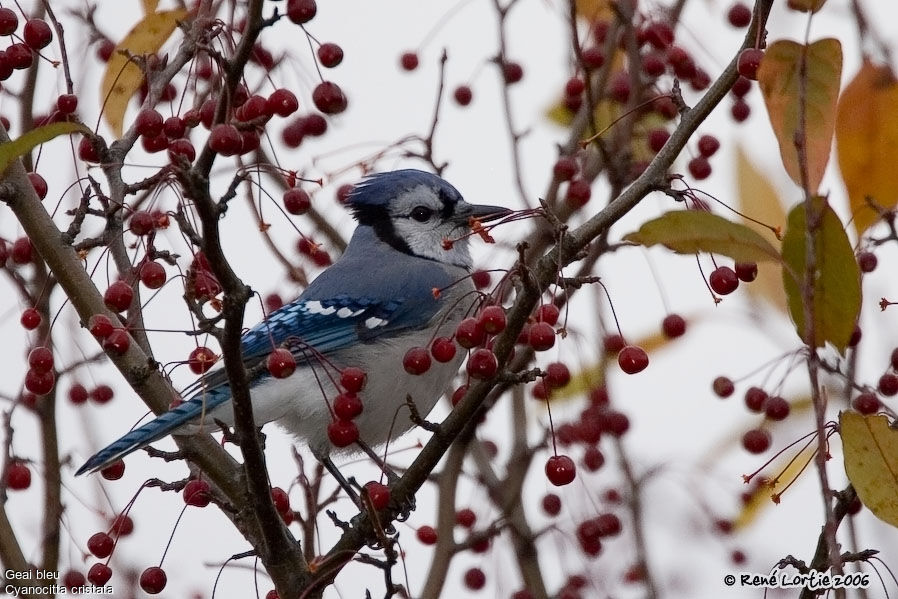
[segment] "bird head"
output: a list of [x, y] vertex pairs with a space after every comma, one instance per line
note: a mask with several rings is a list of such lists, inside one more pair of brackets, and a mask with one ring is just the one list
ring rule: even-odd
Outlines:
[[348, 204], [360, 225], [371, 227], [379, 239], [398, 251], [415, 256], [461, 267], [470, 270], [472, 266], [468, 240], [471, 218], [484, 222], [500, 218], [510, 213], [508, 209], [496, 206], [468, 204], [453, 186], [436, 175], [413, 169], [407, 169], [376, 174], [368, 177], [354, 188], [348, 199]]

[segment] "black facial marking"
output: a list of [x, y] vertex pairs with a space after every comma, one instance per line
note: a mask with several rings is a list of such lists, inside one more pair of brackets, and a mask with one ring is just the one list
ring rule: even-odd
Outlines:
[[372, 228], [379, 239], [396, 250], [409, 255], [415, 255], [407, 244], [396, 232], [394, 228], [389, 214], [385, 206], [373, 205], [355, 206], [353, 211], [356, 218], [360, 225], [369, 226]]

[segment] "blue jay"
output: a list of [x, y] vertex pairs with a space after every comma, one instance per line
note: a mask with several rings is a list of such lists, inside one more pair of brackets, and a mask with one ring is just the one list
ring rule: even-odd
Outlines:
[[[274, 421], [307, 443], [318, 458], [327, 458], [333, 448], [326, 431], [333, 420], [330, 404], [339, 392], [340, 370], [353, 366], [365, 371], [368, 380], [359, 394], [364, 411], [355, 420], [361, 441], [368, 446], [379, 446], [413, 427], [406, 403], [409, 396], [422, 417], [429, 413], [457, 371], [465, 353], [459, 351], [449, 363], [436, 363], [423, 375], [410, 375], [403, 369], [403, 358], [409, 347], [428, 346], [437, 335], [451, 336], [477, 299], [470, 277], [472, 261], [469, 251], [470, 218], [488, 222], [509, 214], [507, 208], [468, 204], [451, 184], [433, 174], [411, 169], [373, 175], [359, 183], [347, 200], [358, 224], [343, 256], [314, 280], [296, 300], [275, 311], [242, 337], [243, 360], [253, 377], [250, 390], [256, 425]], [[187, 401], [125, 435], [90, 458], [76, 474], [96, 471], [169, 434], [181, 435], [218, 429], [216, 422], [233, 425], [230, 389], [223, 368], [206, 373], [182, 393]], [[298, 368], [287, 378], [274, 378], [263, 368], [267, 357], [277, 346], [291, 349]]]

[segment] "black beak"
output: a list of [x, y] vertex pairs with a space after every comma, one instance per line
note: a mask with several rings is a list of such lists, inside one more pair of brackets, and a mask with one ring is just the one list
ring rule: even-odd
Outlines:
[[487, 205], [469, 205], [471, 210], [464, 215], [465, 219], [470, 217], [475, 218], [481, 222], [488, 222], [502, 218], [512, 213], [512, 210], [503, 207]]

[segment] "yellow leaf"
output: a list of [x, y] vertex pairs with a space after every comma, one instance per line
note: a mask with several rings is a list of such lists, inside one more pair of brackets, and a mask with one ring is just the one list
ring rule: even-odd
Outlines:
[[876, 66], [866, 60], [859, 72], [845, 88], [839, 101], [836, 123], [836, 143], [839, 165], [848, 193], [855, 228], [859, 235], [880, 218], [867, 202], [867, 197], [887, 210], [895, 207], [898, 202], [898, 179], [895, 175], [894, 157], [898, 142], [898, 84], [888, 66]]
[[802, 12], [816, 13], [825, 4], [826, 0], [788, 0], [787, 5], [790, 9]]
[[[769, 226], [782, 229], [786, 220], [786, 214], [779, 195], [774, 187], [769, 181], [751, 162], [740, 146], [737, 150], [736, 176], [739, 206], [741, 212]], [[787, 312], [787, 306], [780, 267], [759, 262], [757, 279], [749, 285], [745, 286], [749, 294], [768, 301], [781, 312]], [[747, 225], [755, 229], [776, 247], [781, 243], [770, 229], [746, 221]]]
[[[861, 305], [862, 295], [859, 267], [851, 245], [839, 218], [823, 197], [818, 196], [799, 204], [790, 211], [786, 231], [782, 244], [782, 253], [785, 264], [782, 275], [791, 315], [799, 337], [813, 347], [822, 347], [827, 341], [843, 352], [855, 328]], [[811, 327], [805, 322], [806, 291], [811, 285], [806, 282], [808, 236], [812, 236], [815, 267], [811, 277], [813, 300], [809, 310], [812, 321]], [[814, 224], [809, 228], [808, 221]]]
[[81, 124], [70, 122], [58, 122], [33, 129], [7, 143], [0, 145], [0, 175], [4, 172], [11, 162], [28, 152], [35, 147], [61, 135], [77, 132], [89, 134], [90, 130]]
[[615, 15], [612, 10], [610, 0], [576, 0], [575, 5], [576, 14], [581, 17], [586, 19], [590, 22], [602, 20], [611, 21]]
[[178, 23], [186, 18], [188, 12], [185, 8], [149, 14], [138, 23], [116, 47], [107, 65], [101, 87], [101, 99], [105, 102], [104, 115], [116, 138], [121, 136], [124, 117], [128, 103], [143, 81], [143, 75], [140, 69], [128, 59], [128, 55], [137, 56], [157, 52], [171, 35]]
[[624, 236], [624, 240], [647, 246], [660, 244], [677, 253], [684, 254], [693, 254], [697, 252], [709, 252], [728, 256], [737, 261], [781, 261], [779, 251], [768, 241], [752, 229], [739, 223], [735, 223], [713, 213], [696, 210], [674, 210], [666, 213], [659, 217], [643, 223], [639, 230]]
[[888, 417], [884, 415], [862, 415], [858, 413], [845, 411], [840, 414], [840, 428], [843, 445], [845, 471], [863, 504], [869, 508], [878, 518], [898, 528], [898, 431], [890, 429]]
[[798, 185], [803, 186], [802, 165], [796, 145], [796, 136], [803, 132], [805, 147], [807, 185], [811, 193], [816, 193], [826, 168], [831, 150], [840, 80], [842, 58], [840, 41], [827, 37], [808, 46], [785, 40], [775, 42], [767, 48], [757, 73], [758, 82], [763, 95], [772, 127], [779, 143], [781, 158], [788, 174]]
[[158, 5], [158, 0], [142, 0], [143, 7], [144, 9], [144, 13], [148, 15], [155, 13]]

